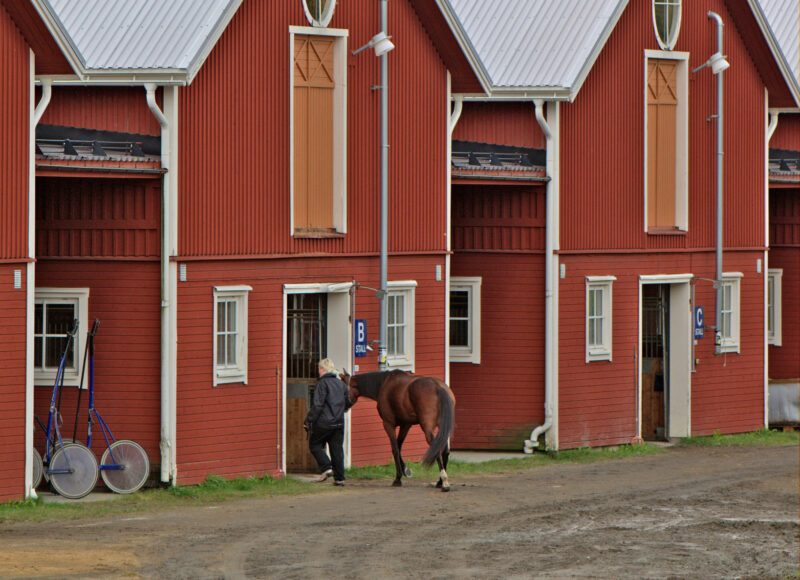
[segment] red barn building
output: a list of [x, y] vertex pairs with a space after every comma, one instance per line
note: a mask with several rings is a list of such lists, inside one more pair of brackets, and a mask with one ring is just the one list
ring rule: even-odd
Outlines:
[[[312, 467], [301, 425], [319, 357], [330, 356], [343, 368], [352, 365], [352, 318], [366, 319], [371, 339], [378, 331], [378, 302], [369, 290], [356, 291], [357, 311], [351, 312], [350, 285], [378, 286], [380, 152], [379, 63], [371, 51], [353, 56], [352, 50], [368, 42], [380, 28], [379, 3], [330, 3], [321, 15], [306, 1], [275, 3], [213, 0], [204, 13], [189, 1], [149, 2], [144, 10], [119, 11], [101, 2], [79, 6], [59, 0], [12, 3], [16, 25], [32, 38], [47, 37], [48, 56], [62, 68], [14, 69], [25, 78], [18, 97], [26, 107], [31, 100], [30, 73], [35, 74], [42, 117], [36, 130], [34, 226], [36, 284], [27, 308], [41, 328], [29, 331], [29, 382], [37, 415], [46, 415], [59, 343], [73, 315], [81, 321], [80, 341], [70, 359], [63, 403], [64, 425], [72, 424], [86, 331], [94, 318], [102, 321], [96, 347], [97, 405], [118, 436], [138, 440], [161, 471], [162, 482], [193, 484], [212, 474], [226, 476], [276, 474]], [[390, 57], [389, 367], [446, 377], [448, 128], [451, 90], [475, 92], [483, 89], [442, 16], [432, 4], [415, 0], [395, 0], [388, 5], [388, 26], [397, 49]], [[391, 451], [373, 405], [365, 402], [354, 409], [348, 426], [347, 459], [353, 465], [388, 462]], [[19, 398], [13, 419], [25, 422], [25, 340], [8, 353], [19, 376], [8, 393]], [[6, 313], [25, 336], [25, 275], [21, 291], [1, 289]], [[8, 436], [19, 438], [13, 461], [0, 472], [21, 483], [25, 427], [8, 422]], [[8, 240], [9, 282], [15, 263], [26, 264], [28, 228], [17, 228], [20, 239]], [[19, 158], [19, 203], [13, 210], [24, 212], [30, 162]], [[406, 454], [413, 459], [426, 447], [420, 433], [407, 441]], [[362, 372], [376, 368], [372, 357], [356, 360]], [[19, 138], [28, 141], [29, 122], [23, 121]]]
[[[525, 447], [530, 450], [545, 431], [549, 448], [610, 445], [645, 439], [750, 431], [766, 425], [767, 164], [767, 109], [797, 106], [800, 92], [758, 3], [715, 0], [692, 2], [629, 1], [533, 3], [510, 0], [490, 3], [449, 0], [452, 23], [471, 40], [471, 55], [492, 86], [489, 99], [467, 95], [455, 137], [467, 141], [473, 176], [460, 171], [464, 160], [454, 156], [453, 220], [454, 240], [453, 275], [481, 282], [480, 323], [470, 327], [483, 334], [479, 360], [451, 361], [452, 386], [458, 399], [456, 446], [490, 448], [518, 447], [525, 432], [538, 423]], [[724, 123], [723, 270], [719, 318], [715, 316], [716, 184], [716, 126]], [[717, 52], [715, 23], [708, 11], [716, 12], [724, 24], [724, 55], [731, 67], [724, 72], [724, 118], [716, 119], [716, 77], [708, 67], [695, 71]], [[705, 337], [694, 339], [695, 307], [705, 308]], [[451, 339], [461, 344], [467, 334], [451, 320]], [[547, 155], [543, 174], [530, 157]], [[451, 315], [466, 319], [466, 307], [454, 313], [451, 291]], [[512, 151], [520, 156], [514, 163], [506, 155]], [[491, 157], [483, 164], [479, 150]]]

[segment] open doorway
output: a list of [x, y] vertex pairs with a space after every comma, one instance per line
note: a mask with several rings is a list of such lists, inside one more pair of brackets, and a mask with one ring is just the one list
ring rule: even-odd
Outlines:
[[640, 276], [640, 366], [639, 370], [640, 406], [640, 436], [645, 440], [665, 440], [689, 436], [691, 420], [691, 356], [692, 334], [691, 294], [690, 287], [692, 275]]
[[[350, 284], [301, 284], [284, 286], [285, 322], [284, 369], [284, 466], [285, 472], [304, 473], [316, 471], [316, 463], [308, 448], [308, 440], [303, 424], [313, 397], [314, 387], [318, 379], [318, 362], [324, 358], [331, 358], [339, 369], [349, 367], [352, 354], [352, 338]], [[351, 435], [350, 416], [348, 412], [345, 416], [345, 466], [349, 468]]]
[[646, 440], [663, 440], [667, 439], [669, 379], [669, 286], [665, 284], [647, 284], [642, 289], [642, 335], [641, 339], [642, 367], [641, 385], [642, 391], [642, 438]]
[[314, 386], [318, 378], [317, 366], [320, 360], [327, 357], [327, 294], [292, 294], [287, 296], [286, 390], [286, 469], [290, 472], [309, 472], [315, 469], [316, 463], [308, 448], [306, 436], [303, 426], [305, 418], [313, 397]]

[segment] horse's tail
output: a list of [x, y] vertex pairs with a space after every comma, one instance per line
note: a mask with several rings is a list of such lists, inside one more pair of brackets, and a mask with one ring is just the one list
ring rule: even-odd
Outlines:
[[431, 443], [422, 461], [423, 465], [427, 467], [431, 466], [438, 456], [442, 454], [447, 448], [454, 428], [455, 418], [454, 401], [447, 387], [445, 386], [437, 386], [437, 391], [439, 402], [438, 432]]

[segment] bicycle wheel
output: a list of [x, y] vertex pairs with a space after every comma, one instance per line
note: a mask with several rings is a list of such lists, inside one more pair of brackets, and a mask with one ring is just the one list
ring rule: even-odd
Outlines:
[[[43, 467], [42, 477], [46, 482], [50, 482], [50, 476], [46, 467]], [[51, 450], [51, 460], [56, 450], [61, 448], [63, 446], [56, 441]], [[61, 438], [64, 445], [75, 442], [72, 438]]]
[[[57, 450], [52, 459], [49, 466], [51, 484], [57, 493], [69, 499], [78, 499], [85, 496], [93, 490], [97, 482], [98, 476], [98, 465], [94, 454], [85, 446], [79, 443], [70, 443], [65, 445]], [[64, 473], [58, 473], [63, 470], [70, 470]]]
[[[139, 444], [130, 440], [118, 440], [105, 450], [100, 461], [101, 468], [100, 472], [105, 485], [114, 492], [121, 494], [128, 494], [139, 490], [146, 482], [150, 472], [150, 466], [147, 454]], [[121, 465], [123, 469], [102, 469], [102, 466]]]
[[32, 489], [36, 489], [39, 485], [43, 477], [43, 461], [41, 456], [38, 451], [34, 449], [33, 452], [33, 466], [32, 485]]

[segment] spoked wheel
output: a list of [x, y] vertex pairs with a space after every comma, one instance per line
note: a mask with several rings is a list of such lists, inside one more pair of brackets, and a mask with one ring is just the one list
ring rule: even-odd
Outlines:
[[39, 485], [43, 477], [43, 461], [41, 456], [38, 451], [34, 449], [33, 452], [33, 464], [32, 485], [32, 489], [36, 489]]
[[[119, 494], [129, 494], [139, 490], [146, 483], [150, 470], [149, 458], [143, 448], [136, 442], [129, 440], [117, 440], [103, 454], [100, 462], [102, 478], [108, 488]], [[122, 466], [122, 469], [102, 469], [104, 466]]]
[[[94, 454], [85, 446], [79, 443], [69, 443], [58, 449], [49, 463], [50, 482], [57, 493], [69, 499], [78, 499], [90, 493], [96, 485], [98, 477], [98, 465]], [[68, 472], [58, 473], [63, 470]]]
[[[52, 446], [51, 453], [51, 457], [55, 454], [56, 450], [61, 449], [63, 445], [56, 441]], [[47, 468], [43, 468], [42, 477], [46, 482], [50, 482], [50, 477]], [[72, 438], [62, 438], [61, 442], [65, 445], [75, 442]]]

